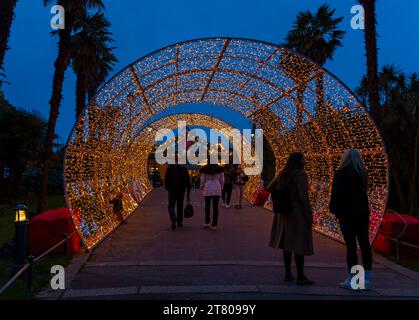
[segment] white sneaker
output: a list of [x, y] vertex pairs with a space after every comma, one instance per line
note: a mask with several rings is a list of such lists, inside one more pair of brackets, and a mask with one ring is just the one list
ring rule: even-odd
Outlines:
[[225, 208], [227, 208], [227, 209], [231, 207], [231, 206], [227, 204], [226, 203]]
[[366, 270], [365, 273], [365, 290], [371, 290], [372, 286], [371, 285], [371, 272], [370, 270]]
[[213, 230], [217, 230], [217, 226], [211, 226], [210, 229]]
[[209, 224], [205, 223], [203, 225], [204, 228], [209, 228], [211, 225], [208, 223]]
[[222, 206], [222, 207], [226, 207], [226, 205], [223, 201]]

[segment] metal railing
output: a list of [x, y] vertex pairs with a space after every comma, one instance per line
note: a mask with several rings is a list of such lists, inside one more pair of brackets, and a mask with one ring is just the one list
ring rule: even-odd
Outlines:
[[394, 237], [392, 237], [384, 236], [384, 238], [395, 243], [395, 258], [397, 262], [398, 264], [400, 260], [400, 245], [410, 248], [419, 250], [419, 246], [403, 241], [400, 240], [401, 238], [404, 234], [407, 228], [408, 223], [407, 222], [400, 214], [393, 210], [387, 210], [397, 215], [404, 223], [404, 227], [403, 229], [398, 236]]
[[410, 248], [419, 250], [419, 246], [403, 241], [402, 241], [397, 238], [388, 237], [384, 236], [384, 238], [395, 243], [395, 258], [398, 263], [400, 260], [400, 246], [404, 246]]
[[69, 240], [75, 235], [76, 231], [74, 231], [70, 234], [65, 233], [63, 240], [57, 243], [53, 246], [37, 257], [31, 256], [28, 257], [26, 262], [16, 273], [0, 290], [0, 295], [4, 293], [13, 283], [23, 275], [26, 274], [26, 279], [28, 291], [32, 293], [33, 275], [33, 270], [34, 264], [40, 261], [57, 248], [64, 244], [64, 254], [68, 257], [68, 244]]

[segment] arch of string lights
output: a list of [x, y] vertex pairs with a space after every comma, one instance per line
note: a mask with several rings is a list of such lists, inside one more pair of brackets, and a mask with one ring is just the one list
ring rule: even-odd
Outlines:
[[[357, 148], [363, 156], [369, 175], [368, 193], [371, 207], [370, 241], [374, 239], [379, 227], [385, 208], [388, 190], [387, 156], [378, 130], [360, 102], [346, 86], [329, 72], [302, 56], [276, 45], [255, 40], [224, 38], [212, 38], [187, 41], [169, 46], [154, 52], [138, 60], [124, 69], [103, 86], [80, 117], [71, 134], [68, 142], [65, 163], [65, 183], [67, 203], [78, 231], [87, 248], [91, 248], [116, 227], [117, 223], [112, 216], [106, 196], [117, 191], [124, 192], [125, 215], [131, 214], [151, 189], [143, 162], [150, 149], [144, 136], [153, 132], [145, 129], [147, 122], [162, 111], [181, 104], [197, 104], [196, 112], [210, 112], [208, 104], [223, 106], [239, 112], [261, 129], [275, 156], [277, 162], [271, 164], [279, 171], [290, 152], [301, 151], [306, 155], [310, 189], [310, 198], [314, 212], [314, 229], [336, 239], [341, 239], [338, 223], [328, 210], [333, 175], [345, 150], [349, 148]], [[249, 198], [257, 189], [258, 185], [253, 178], [246, 191]], [[215, 118], [203, 120], [199, 125], [212, 127], [217, 126]], [[267, 202], [264, 207], [270, 208], [271, 204]]]

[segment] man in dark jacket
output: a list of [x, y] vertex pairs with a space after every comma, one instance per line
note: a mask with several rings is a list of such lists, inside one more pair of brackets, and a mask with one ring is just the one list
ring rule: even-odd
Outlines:
[[234, 173], [234, 166], [230, 164], [226, 164], [224, 168], [224, 185], [222, 191], [222, 206], [226, 208], [230, 208], [230, 203], [232, 192], [233, 184], [232, 177]]
[[[173, 231], [178, 227], [183, 227], [183, 206], [185, 191], [187, 192], [187, 201], [190, 201], [190, 193], [191, 185], [189, 173], [186, 167], [182, 165], [177, 164], [173, 164], [168, 166], [165, 176], [164, 182], [165, 188], [168, 192], [168, 210], [172, 225], [171, 226]], [[177, 212], [175, 212], [175, 205], [177, 208]]]

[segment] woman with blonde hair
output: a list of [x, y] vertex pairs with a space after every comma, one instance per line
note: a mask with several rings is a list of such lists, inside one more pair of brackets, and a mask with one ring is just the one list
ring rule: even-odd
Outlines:
[[372, 250], [369, 241], [369, 219], [370, 213], [367, 193], [368, 183], [368, 176], [360, 153], [355, 149], [350, 149], [345, 152], [342, 158], [338, 169], [334, 177], [333, 182], [331, 198], [329, 206], [330, 211], [335, 214], [340, 223], [340, 227], [345, 243], [347, 251], [347, 257], [348, 277], [339, 285], [347, 289], [351, 289], [351, 281], [352, 277], [351, 270], [353, 266], [358, 265], [357, 250], [357, 241], [360, 247], [362, 256], [363, 266], [365, 270], [365, 289], [371, 289]]

